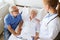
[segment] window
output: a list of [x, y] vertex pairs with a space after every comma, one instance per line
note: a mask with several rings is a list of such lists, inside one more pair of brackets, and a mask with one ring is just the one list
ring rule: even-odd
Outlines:
[[3, 3], [3, 0], [0, 0], [0, 3]]
[[1, 3], [3, 1], [1, 0], [0, 0]]

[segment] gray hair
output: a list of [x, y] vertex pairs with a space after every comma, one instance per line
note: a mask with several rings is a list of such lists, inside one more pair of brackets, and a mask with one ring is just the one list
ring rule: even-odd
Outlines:
[[9, 9], [10, 14], [13, 10], [12, 7], [14, 6], [10, 6]]
[[34, 8], [33, 7], [30, 11], [30, 14], [33, 10], [36, 14], [38, 14], [38, 10]]

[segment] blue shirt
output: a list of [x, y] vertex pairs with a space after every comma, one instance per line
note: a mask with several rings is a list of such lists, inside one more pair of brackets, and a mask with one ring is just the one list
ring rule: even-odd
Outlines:
[[13, 17], [10, 13], [6, 15], [4, 19], [4, 27], [6, 30], [9, 24], [12, 28], [13, 29], [15, 30], [18, 25], [22, 20], [21, 14], [20, 14], [15, 17]]

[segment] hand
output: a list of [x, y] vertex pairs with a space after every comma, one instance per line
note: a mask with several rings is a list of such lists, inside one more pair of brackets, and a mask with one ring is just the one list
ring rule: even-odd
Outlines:
[[38, 40], [39, 38], [39, 34], [40, 33], [36, 32], [35, 36], [31, 36], [35, 39], [33, 40]]
[[37, 36], [33, 36], [31, 37], [35, 39], [33, 40], [38, 40], [40, 38]]
[[40, 38], [37, 36], [33, 36], [31, 37], [35, 40], [38, 40]]
[[20, 34], [21, 34], [22, 29], [19, 30], [15, 33]]
[[16, 36], [19, 36], [21, 34], [18, 33], [16, 33], [12, 35]]
[[38, 40], [39, 38], [40, 37], [36, 36], [35, 35], [34, 40]]

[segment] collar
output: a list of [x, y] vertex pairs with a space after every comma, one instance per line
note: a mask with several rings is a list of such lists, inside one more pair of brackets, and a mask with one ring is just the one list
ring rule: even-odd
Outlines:
[[47, 22], [47, 23], [58, 15], [59, 14], [55, 14], [51, 16]]

